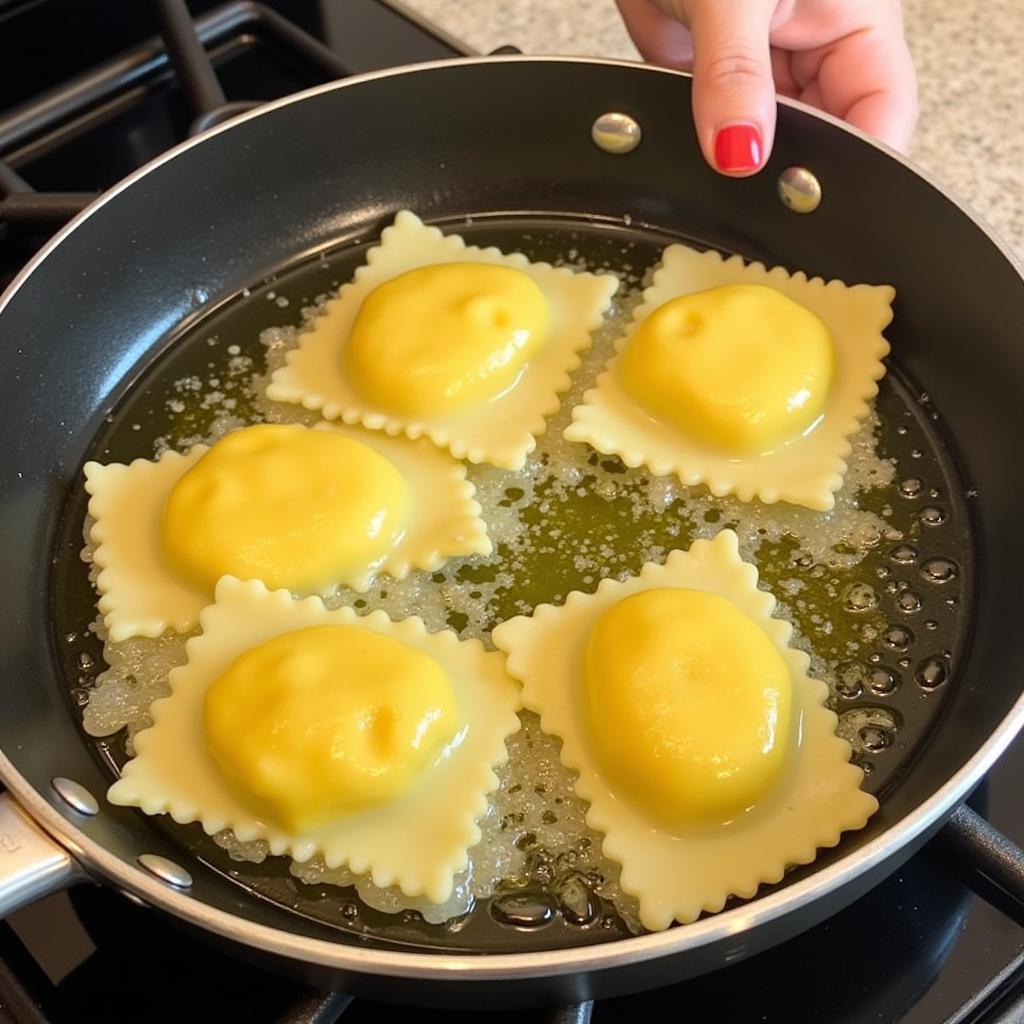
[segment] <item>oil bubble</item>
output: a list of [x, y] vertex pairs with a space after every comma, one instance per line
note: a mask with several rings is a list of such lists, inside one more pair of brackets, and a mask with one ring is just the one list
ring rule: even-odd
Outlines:
[[921, 573], [928, 581], [936, 583], [945, 583], [950, 581], [958, 575], [958, 565], [947, 558], [931, 558], [921, 566]]
[[837, 666], [836, 672], [835, 693], [842, 700], [853, 700], [863, 694], [867, 674], [863, 666], [855, 662], [844, 662]]
[[918, 556], [918, 550], [911, 545], [907, 544], [901, 544], [892, 549], [889, 556], [892, 561], [901, 564], [911, 564], [915, 562]]
[[559, 881], [557, 888], [557, 897], [560, 911], [564, 919], [571, 924], [582, 926], [592, 923], [600, 911], [600, 905], [583, 876], [577, 872], [572, 872]]
[[893, 650], [900, 651], [906, 650], [914, 643], [914, 634], [909, 628], [899, 625], [891, 625], [883, 632], [883, 644], [887, 647]]
[[886, 749], [893, 743], [894, 735], [890, 730], [873, 725], [861, 727], [859, 734], [864, 749], [873, 753], [877, 753]]
[[938, 657], [932, 656], [925, 659], [920, 663], [915, 671], [915, 680], [924, 690], [934, 690], [946, 682], [949, 676], [949, 672], [946, 662]]
[[875, 666], [869, 674], [869, 684], [871, 692], [880, 696], [887, 696], [893, 693], [898, 689], [900, 680], [898, 675], [888, 668], [881, 666]]
[[555, 909], [544, 893], [523, 890], [494, 897], [490, 907], [491, 915], [498, 923], [521, 929], [534, 929], [548, 924], [555, 916]]
[[942, 524], [947, 518], [946, 512], [943, 508], [936, 506], [926, 506], [918, 513], [918, 518], [921, 523], [926, 526], [937, 526]]
[[855, 760], [866, 752], [879, 753], [891, 747], [895, 741], [899, 720], [896, 713], [888, 707], [878, 706], [857, 706], [840, 713], [836, 733], [852, 745]]
[[845, 610], [854, 614], [861, 614], [875, 609], [878, 604], [878, 596], [874, 590], [868, 583], [856, 582], [845, 588], [842, 599]]

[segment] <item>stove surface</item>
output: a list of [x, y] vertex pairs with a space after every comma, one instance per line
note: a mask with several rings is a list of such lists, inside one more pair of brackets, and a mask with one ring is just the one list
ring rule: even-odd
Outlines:
[[[765, 1024], [873, 1022], [880, 1024], [1003, 1024], [1024, 1021], [1024, 931], [1013, 907], [985, 888], [937, 841], [849, 909], [783, 946], [702, 978], [657, 991], [596, 1003], [592, 1020], [605, 1024], [636, 1019], [674, 1021], [694, 1012], [727, 1021]], [[155, 38], [157, 23], [150, 5], [131, 0], [84, 4], [76, 0], [0, 0], [0, 154], [35, 190], [100, 191], [186, 136], [194, 115]], [[318, 997], [203, 946], [111, 891], [90, 885], [31, 906], [0, 925], [0, 1022], [57, 1023], [128, 1014], [153, 1023], [334, 1019], [339, 1003], [315, 1016]], [[463, 47], [380, 0], [278, 0], [263, 5], [191, 2], [228, 102], [268, 99], [344, 74], [465, 53]], [[971, 800], [1009, 838], [1024, 846], [1020, 780], [1024, 775], [1024, 740], [1016, 741]], [[46, 232], [13, 235], [0, 223], [0, 289], [45, 239]], [[277, 13], [326, 44], [330, 54], [311, 57], [273, 17]], [[343, 1012], [346, 1023], [379, 1019], [381, 1006], [358, 999]], [[417, 1017], [426, 1021], [476, 1018], [476, 1014], [417, 1010]], [[526, 1021], [529, 1014], [495, 1014]]]

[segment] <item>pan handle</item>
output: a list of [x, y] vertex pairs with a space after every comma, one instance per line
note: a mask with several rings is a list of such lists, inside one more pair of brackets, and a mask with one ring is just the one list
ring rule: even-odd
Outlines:
[[77, 863], [65, 849], [48, 836], [14, 800], [9, 793], [0, 793], [0, 920], [25, 905], [86, 878]]
[[962, 880], [979, 895], [993, 903], [1018, 922], [1024, 925], [1024, 851], [974, 810], [963, 803], [953, 814], [936, 838], [937, 847], [947, 855], [960, 870]]

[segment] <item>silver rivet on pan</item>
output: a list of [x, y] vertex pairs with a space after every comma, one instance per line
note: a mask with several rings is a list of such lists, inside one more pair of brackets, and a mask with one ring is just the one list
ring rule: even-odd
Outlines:
[[817, 209], [822, 199], [822, 192], [820, 183], [814, 174], [805, 168], [792, 165], [781, 172], [777, 185], [779, 197], [786, 207], [797, 213], [804, 214], [810, 213]]
[[613, 154], [625, 154], [634, 150], [640, 143], [642, 136], [641, 128], [635, 119], [625, 113], [617, 112], [606, 112], [598, 117], [592, 124], [591, 135], [594, 142], [600, 149]]
[[191, 874], [184, 868], [168, 858], [159, 855], [146, 853], [139, 855], [137, 859], [139, 864], [156, 877], [168, 884], [177, 888], [189, 888], [193, 881]]
[[66, 777], [56, 777], [51, 780], [51, 787], [63, 801], [74, 810], [83, 815], [92, 816], [98, 813], [99, 807], [97, 800], [84, 786]]

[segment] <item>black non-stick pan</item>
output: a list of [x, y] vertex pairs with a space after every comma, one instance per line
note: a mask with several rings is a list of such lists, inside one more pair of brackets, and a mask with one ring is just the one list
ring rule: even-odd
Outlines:
[[[688, 76], [629, 64], [511, 57], [430, 65], [331, 84], [266, 107], [174, 149], [101, 198], [48, 245], [0, 299], [0, 564], [6, 597], [0, 627], [3, 700], [0, 718], [0, 772], [10, 791], [0, 802], [0, 907], [6, 909], [80, 877], [102, 881], [248, 954], [321, 984], [357, 993], [437, 1003], [511, 1005], [574, 1000], [667, 983], [734, 961], [811, 926], [866, 891], [933, 834], [968, 794], [1024, 722], [1024, 648], [1019, 633], [1024, 553], [1017, 447], [1024, 432], [1024, 282], [1015, 260], [970, 213], [898, 157], [829, 118], [784, 102], [771, 164], [753, 179], [727, 180], [705, 166], [694, 140]], [[601, 930], [470, 928], [456, 932], [382, 921], [357, 936], [303, 905], [275, 899], [208, 853], [199, 836], [104, 802], [112, 759], [82, 734], [65, 631], [90, 620], [92, 596], [81, 561], [81, 466], [86, 457], [132, 455], [123, 422], [144, 417], [168, 375], [179, 377], [213, 328], [245, 339], [266, 324], [265, 282], [299, 300], [343, 276], [397, 210], [407, 207], [476, 241], [544, 250], [570, 234], [580, 254], [600, 261], [627, 246], [640, 270], [674, 237], [847, 282], [892, 283], [897, 289], [890, 372], [878, 401], [883, 418], [898, 416], [906, 427], [887, 451], [898, 463], [915, 458], [949, 515], [941, 530], [921, 538], [959, 565], [957, 610], [907, 664], [907, 683], [893, 699], [904, 726], [867, 784], [881, 795], [881, 809], [868, 826], [756, 899], [663, 933], [628, 938]], [[643, 134], [639, 146], [618, 153], [592, 126], [611, 111], [630, 116]], [[820, 206], [804, 210], [812, 175], [821, 189]]]

